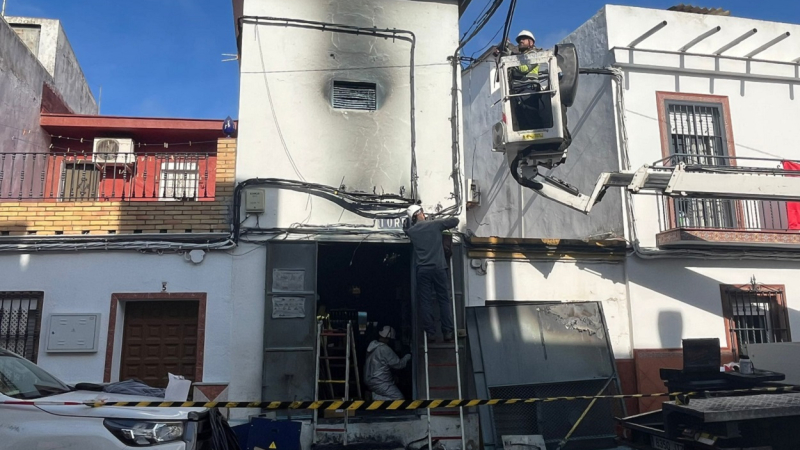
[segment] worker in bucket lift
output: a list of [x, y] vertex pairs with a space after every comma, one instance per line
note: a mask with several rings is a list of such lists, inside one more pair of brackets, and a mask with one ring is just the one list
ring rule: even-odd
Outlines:
[[423, 328], [430, 342], [435, 340], [436, 330], [434, 324], [434, 306], [438, 305], [440, 313], [440, 318], [443, 337], [445, 342], [452, 342], [454, 338], [453, 312], [450, 304], [448, 268], [442, 241], [442, 233], [446, 230], [455, 228], [460, 221], [456, 218], [451, 218], [435, 220], [427, 220], [423, 210], [419, 205], [412, 205], [407, 210], [407, 219], [405, 232], [410, 239], [413, 246], [416, 268], [416, 276], [417, 296], [422, 314]]
[[[551, 106], [549, 97], [542, 95], [535, 95], [536, 92], [546, 91], [549, 87], [547, 72], [547, 67], [541, 68], [539, 64], [524, 64], [508, 68], [509, 88], [511, 93], [512, 125], [514, 131], [546, 128], [551, 125], [552, 119], [550, 113]], [[518, 44], [517, 51], [512, 54], [523, 55], [540, 50], [535, 47], [535, 37], [529, 30], [522, 30], [516, 38]], [[540, 75], [540, 68], [545, 72]]]
[[388, 344], [395, 339], [395, 330], [389, 326], [384, 326], [379, 333], [379, 339], [371, 342], [368, 347], [364, 371], [365, 384], [372, 393], [373, 400], [403, 400], [403, 395], [395, 384], [392, 373], [392, 369], [399, 370], [405, 368], [412, 355], [408, 354], [400, 359]]

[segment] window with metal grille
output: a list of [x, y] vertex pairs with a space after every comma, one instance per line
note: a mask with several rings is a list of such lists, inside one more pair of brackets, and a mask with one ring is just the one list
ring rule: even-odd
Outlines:
[[739, 286], [723, 285], [722, 290], [723, 313], [729, 330], [732, 349], [738, 354], [747, 354], [747, 345], [754, 343], [763, 343], [786, 342], [791, 341], [787, 310], [783, 286], [755, 285], [751, 284]]
[[377, 92], [375, 83], [339, 81], [333, 81], [332, 103], [334, 108], [339, 109], [344, 109], [373, 111], [377, 109]]
[[31, 361], [36, 362], [39, 341], [40, 327], [41, 304], [43, 296], [42, 292], [0, 292], [0, 347], [18, 354]]
[[160, 193], [159, 199], [164, 200], [189, 200], [197, 198], [199, 177], [198, 166], [197, 162], [181, 161], [167, 162], [161, 164]]
[[[670, 159], [671, 164], [684, 163], [688, 165], [719, 166], [726, 166], [731, 164], [727, 147], [726, 133], [724, 127], [724, 113], [722, 104], [704, 103], [692, 103], [667, 100], [666, 105]], [[674, 222], [677, 227], [706, 228], [734, 228], [736, 215], [736, 200], [720, 199], [704, 199], [688, 198], [674, 200]]]

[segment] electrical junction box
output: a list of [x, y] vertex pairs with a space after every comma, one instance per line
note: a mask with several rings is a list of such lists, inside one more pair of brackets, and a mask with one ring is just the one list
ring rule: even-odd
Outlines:
[[266, 193], [264, 189], [250, 189], [245, 191], [245, 213], [264, 213], [266, 208]]
[[47, 340], [46, 352], [61, 352], [65, 353], [70, 352], [97, 352], [100, 326], [100, 314], [52, 314], [50, 317]]
[[467, 208], [472, 208], [480, 205], [480, 189], [478, 184], [476, 180], [472, 179], [468, 179], [467, 181], [466, 198]]

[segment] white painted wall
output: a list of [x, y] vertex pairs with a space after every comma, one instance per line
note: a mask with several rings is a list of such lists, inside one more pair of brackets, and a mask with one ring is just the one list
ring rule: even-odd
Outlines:
[[[664, 19], [668, 25], [635, 47], [642, 49], [676, 51], [695, 37], [719, 25], [722, 30], [691, 49], [693, 53], [710, 54], [750, 29], [757, 28], [757, 34], [724, 54], [741, 57], [788, 30], [792, 35], [756, 57], [778, 61], [793, 61], [800, 52], [800, 25], [773, 23], [733, 17], [710, 16], [619, 6], [605, 6], [609, 45], [615, 62], [672, 67], [672, 73], [653, 73], [646, 70], [626, 70], [625, 100], [631, 162], [634, 168], [662, 158], [656, 96], [656, 91], [721, 95], [729, 99], [736, 156], [798, 159], [796, 143], [798, 135], [792, 121], [800, 112], [800, 105], [790, 84], [763, 80], [742, 81], [740, 76], [682, 76], [680, 68], [715, 70], [715, 58], [707, 56], [681, 56], [611, 49], [625, 46]], [[726, 342], [719, 284], [747, 284], [753, 275], [759, 283], [786, 285], [791, 328], [800, 326], [796, 283], [798, 263], [774, 260], [760, 261], [739, 257], [728, 260], [699, 260], [684, 258], [664, 260], [646, 260], [632, 255], [627, 261], [635, 348], [680, 348], [682, 338], [701, 337], [719, 337], [723, 346]], [[655, 247], [655, 235], [659, 232], [656, 198], [648, 196], [634, 196], [637, 236], [643, 247]], [[795, 67], [771, 63], [755, 63], [719, 58], [720, 71], [794, 77]], [[740, 162], [740, 165], [767, 165], [759, 162]]]
[[[229, 399], [260, 399], [262, 394], [262, 375], [264, 352], [264, 333], [266, 294], [266, 270], [267, 260], [266, 247], [261, 245], [241, 243], [232, 253], [232, 268], [230, 280], [231, 297], [230, 314], [231, 326], [230, 331], [231, 345], [227, 350], [230, 360], [230, 383], [228, 389]], [[259, 410], [241, 410], [231, 410], [231, 417], [242, 421], [252, 414], [259, 414]]]
[[660, 260], [645, 260], [634, 257], [628, 259], [628, 273], [630, 281], [631, 308], [633, 320], [633, 335], [636, 348], [680, 348], [682, 338], [718, 337], [724, 347], [726, 340], [722, 311], [720, 284], [748, 284], [754, 275], [758, 283], [785, 285], [790, 325], [795, 341], [800, 327], [800, 280], [797, 275], [800, 268], [799, 262], [747, 261]]
[[[115, 293], [161, 293], [162, 282], [167, 282], [167, 293], [194, 292], [207, 292], [206, 332], [203, 382], [229, 382], [234, 369], [235, 343], [232, 339], [231, 328], [237, 326], [233, 320], [236, 309], [232, 302], [231, 257], [222, 252], [208, 253], [202, 263], [195, 265], [177, 254], [147, 255], [134, 252], [74, 252], [76, 253], [0, 254], [0, 291], [44, 291], [42, 329], [39, 347], [38, 364], [66, 382], [103, 382], [111, 297]], [[47, 327], [50, 315], [55, 313], [101, 313], [99, 351], [95, 353], [49, 353], [45, 352]], [[118, 322], [116, 328], [115, 349], [118, 356], [121, 337], [122, 322]], [[118, 376], [118, 370], [111, 375]]]
[[566, 261], [486, 260], [485, 265], [485, 275], [474, 269], [467, 269], [467, 307], [484, 306], [487, 301], [598, 301], [602, 304], [614, 352], [617, 358], [628, 358], [632, 356], [631, 348], [630, 320], [625, 280], [625, 263]]
[[[682, 76], [679, 67], [714, 71], [716, 58], [709, 56], [683, 57], [659, 53], [631, 52], [617, 49], [614, 53], [615, 62], [676, 67], [672, 73], [654, 73], [642, 70], [626, 70], [627, 86], [625, 97], [631, 161], [634, 168], [662, 158], [656, 96], [656, 91], [719, 95], [728, 97], [736, 155], [742, 157], [779, 158], [796, 159], [800, 156], [796, 142], [800, 136], [794, 123], [800, 112], [800, 99], [795, 98], [795, 88], [789, 84], [764, 80], [744, 80], [733, 76]], [[668, 25], [638, 45], [640, 49], [676, 51], [695, 37], [719, 25], [720, 31], [690, 49], [692, 53], [709, 55], [750, 29], [758, 29], [756, 34], [723, 54], [741, 57], [787, 31], [792, 35], [755, 57], [769, 60], [791, 62], [800, 54], [800, 25], [768, 22], [742, 18], [701, 15], [630, 7], [606, 6], [609, 48], [625, 46], [662, 20], [666, 20]], [[719, 70], [731, 73], [796, 77], [795, 65], [741, 61], [720, 57]], [[640, 242], [645, 246], [654, 246], [658, 227], [656, 201], [653, 197], [640, 196], [634, 198]], [[740, 161], [739, 165], [766, 165], [766, 163]]]
[[[411, 46], [408, 42], [360, 35], [339, 34], [312, 29], [244, 23], [241, 37], [241, 89], [237, 162], [237, 180], [261, 177], [300, 179], [332, 186], [346, 185], [348, 190], [397, 194], [404, 186], [406, 195], [410, 194], [411, 139], [409, 66]], [[416, 148], [420, 195], [425, 207], [452, 206], [451, 107], [452, 69], [447, 60], [458, 45], [458, 8], [455, 1], [353, 0], [345, 2], [333, 0], [259, 1], [244, 1], [244, 15], [281, 17], [360, 26], [410, 30], [416, 34]], [[299, 193], [268, 189], [268, 212], [258, 219], [262, 227], [287, 227], [293, 224], [372, 223], [324, 200]], [[375, 82], [378, 86], [378, 110], [373, 112], [336, 110], [330, 101], [332, 80]], [[245, 225], [256, 225], [252, 217]]]

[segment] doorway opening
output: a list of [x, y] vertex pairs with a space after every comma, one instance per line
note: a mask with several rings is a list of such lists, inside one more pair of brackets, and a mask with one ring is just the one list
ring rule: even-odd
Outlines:
[[[413, 353], [416, 317], [412, 301], [411, 268], [411, 245], [394, 243], [340, 242], [332, 243], [320, 242], [318, 248], [318, 259], [317, 270], [318, 316], [329, 317], [328, 322], [332, 328], [345, 329], [348, 321], [352, 323], [361, 389], [365, 397], [368, 391], [363, 378], [364, 364], [369, 344], [378, 338], [379, 331], [386, 325], [395, 328], [396, 338], [390, 345], [398, 356]], [[404, 369], [394, 371], [396, 385], [406, 399], [415, 398], [413, 359]], [[320, 377], [323, 378], [326, 370], [325, 364], [330, 364], [335, 377], [344, 378], [344, 361], [331, 361], [320, 364]], [[343, 389], [331, 393], [331, 387], [320, 384], [320, 399], [341, 398]], [[358, 391], [355, 387], [355, 373], [351, 372], [350, 398], [355, 398]]]

